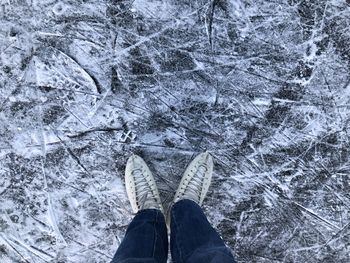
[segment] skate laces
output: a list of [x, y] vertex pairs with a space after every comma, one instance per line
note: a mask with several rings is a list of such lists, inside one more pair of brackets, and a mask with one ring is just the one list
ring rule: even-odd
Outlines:
[[183, 196], [185, 196], [197, 202], [199, 202], [204, 181], [205, 173], [207, 172], [207, 168], [205, 164], [200, 164], [197, 168], [190, 171], [193, 175], [192, 177], [189, 181], [186, 188], [184, 189]]
[[136, 195], [136, 200], [137, 204], [140, 208], [141, 209], [154, 207], [152, 208], [158, 208], [159, 206], [157, 199], [154, 193], [154, 189], [152, 188], [151, 181], [147, 181], [146, 177], [143, 175], [147, 173], [146, 172], [140, 168], [138, 168], [132, 171], [132, 175], [134, 176], [135, 189]]

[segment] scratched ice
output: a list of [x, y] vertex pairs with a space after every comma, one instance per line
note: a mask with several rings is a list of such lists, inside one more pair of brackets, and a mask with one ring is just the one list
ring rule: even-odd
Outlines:
[[44, 263], [109, 262], [121, 241], [132, 215], [123, 184], [125, 162], [132, 151], [139, 154], [147, 161], [155, 175], [165, 205], [169, 203], [180, 179], [184, 168], [194, 155], [208, 149], [215, 158], [213, 183], [204, 205], [206, 214], [232, 250], [238, 262], [328, 262], [350, 262], [350, 161], [349, 127], [350, 123], [350, 0], [278, 0], [274, 1], [252, 0], [135, 0], [107, 1], [0, 0], [0, 262]]

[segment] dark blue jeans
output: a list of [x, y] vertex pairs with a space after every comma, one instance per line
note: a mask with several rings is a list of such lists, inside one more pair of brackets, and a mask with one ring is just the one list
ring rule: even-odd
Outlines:
[[[171, 211], [171, 231], [170, 240], [172, 259], [174, 263], [235, 263], [234, 259], [230, 251], [225, 245], [223, 241], [215, 230], [208, 221], [201, 208], [194, 202], [190, 200], [181, 200], [174, 204]], [[167, 230], [164, 217], [160, 210], [152, 209], [146, 209], [138, 212], [127, 229], [126, 234], [115, 255], [111, 263], [139, 263], [143, 262], [162, 263], [167, 263], [168, 247], [168, 243]]]

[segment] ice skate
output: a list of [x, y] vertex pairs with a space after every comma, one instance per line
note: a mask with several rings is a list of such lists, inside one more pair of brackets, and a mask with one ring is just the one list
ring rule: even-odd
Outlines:
[[213, 167], [213, 161], [211, 156], [208, 152], [204, 152], [195, 157], [188, 166], [185, 171], [183, 175], [180, 183], [176, 192], [174, 199], [174, 203], [180, 200], [185, 199], [189, 199], [195, 202], [201, 206], [205, 197], [211, 182]]
[[163, 209], [158, 190], [156, 184], [155, 180], [149, 168], [142, 158], [134, 154], [128, 159], [126, 166], [125, 173], [125, 182], [127, 194], [133, 210], [136, 214], [139, 210], [146, 209], [160, 209], [163, 213]]

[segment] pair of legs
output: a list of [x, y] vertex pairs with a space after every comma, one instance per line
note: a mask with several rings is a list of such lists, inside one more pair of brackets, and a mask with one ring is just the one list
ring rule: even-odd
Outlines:
[[[170, 243], [172, 259], [174, 263], [234, 263], [233, 257], [229, 250], [225, 245], [223, 241], [215, 230], [210, 224], [198, 204], [188, 199], [183, 199], [173, 205], [171, 213], [171, 230]], [[161, 211], [156, 209], [145, 209], [138, 212], [132, 221], [127, 230], [125, 237], [119, 247], [111, 263], [138, 263], [142, 262], [163, 263], [167, 263], [168, 249], [168, 242], [167, 229], [164, 217]]]
[[[234, 258], [215, 229], [211, 226], [203, 212], [200, 205], [203, 200], [208, 187], [204, 186], [206, 182], [210, 182], [211, 174], [210, 163], [207, 152], [204, 159], [201, 154], [190, 164], [184, 175], [174, 199], [174, 203], [170, 212], [170, 244], [172, 259], [174, 263], [235, 263]], [[158, 194], [154, 187], [152, 177], [148, 176], [149, 172], [142, 162], [143, 170], [138, 166], [133, 165], [131, 169], [127, 165], [126, 180], [130, 179], [129, 183], [126, 182], [128, 195], [133, 208], [137, 213], [128, 227], [126, 234], [115, 255], [111, 263], [128, 263], [143, 262], [166, 263], [168, 254], [168, 239], [167, 228], [162, 208]], [[134, 175], [130, 170], [143, 171]], [[145, 189], [139, 186], [147, 185]], [[141, 177], [137, 178], [140, 174], [144, 174]]]

